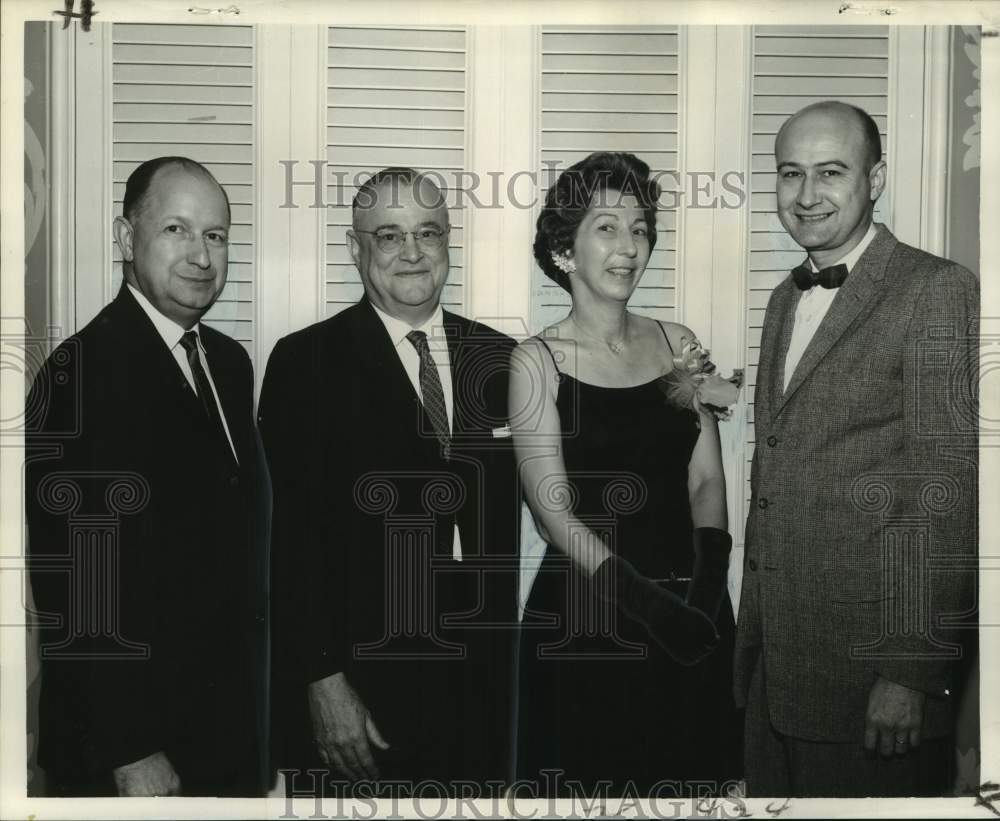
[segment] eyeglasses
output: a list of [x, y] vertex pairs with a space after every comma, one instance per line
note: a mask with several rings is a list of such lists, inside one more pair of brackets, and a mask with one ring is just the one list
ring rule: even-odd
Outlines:
[[441, 228], [434, 226], [411, 231], [404, 231], [388, 228], [384, 228], [373, 231], [366, 231], [358, 229], [352, 229], [357, 233], [370, 234], [374, 236], [378, 249], [384, 253], [396, 253], [402, 248], [407, 235], [412, 235], [417, 245], [421, 250], [428, 251], [436, 250], [441, 247], [450, 231], [450, 227], [446, 228]]

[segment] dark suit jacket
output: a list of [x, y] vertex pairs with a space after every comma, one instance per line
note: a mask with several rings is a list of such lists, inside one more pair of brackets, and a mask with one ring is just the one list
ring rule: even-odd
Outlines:
[[771, 720], [780, 733], [813, 740], [860, 742], [869, 692], [876, 675], [928, 693], [924, 731], [929, 737], [949, 731], [949, 677], [957, 648], [945, 617], [958, 618], [970, 607], [976, 548], [976, 395], [978, 283], [970, 271], [899, 242], [881, 225], [877, 235], [856, 264], [806, 350], [787, 390], [783, 392], [783, 370], [800, 292], [789, 277], [772, 293], [765, 316], [754, 408], [756, 443], [736, 655], [736, 696], [743, 703], [755, 663], [763, 659]]
[[27, 515], [32, 589], [41, 616], [55, 621], [41, 633], [42, 677], [39, 760], [51, 779], [84, 791], [109, 782], [110, 769], [163, 750], [179, 772], [185, 794], [260, 794], [259, 746], [265, 657], [264, 556], [257, 550], [253, 525], [257, 451], [252, 412], [252, 373], [248, 356], [238, 343], [202, 324], [201, 337], [239, 459], [238, 468], [210, 429], [194, 392], [146, 314], [124, 286], [116, 299], [53, 353], [35, 381], [27, 405]]
[[[402, 777], [473, 778], [504, 777], [509, 753], [510, 720], [519, 497], [511, 439], [493, 435], [507, 420], [507, 387], [512, 340], [478, 323], [444, 311], [454, 388], [453, 436], [450, 459], [443, 458], [431, 424], [382, 323], [367, 299], [337, 315], [280, 340], [269, 359], [260, 405], [259, 422], [274, 486], [274, 536], [273, 540], [274, 734], [285, 741], [278, 754], [279, 765], [301, 766], [311, 747], [306, 701], [306, 684], [344, 671], [393, 749], [389, 757], [405, 760], [397, 772]], [[453, 525], [458, 522], [464, 562], [451, 560]]]

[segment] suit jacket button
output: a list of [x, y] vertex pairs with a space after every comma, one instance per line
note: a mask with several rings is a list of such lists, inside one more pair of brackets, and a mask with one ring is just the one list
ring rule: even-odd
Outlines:
[[766, 441], [768, 446], [772, 447], [776, 446], [778, 441], [776, 437], [772, 435], [768, 437]]
[[768, 499], [764, 498], [760, 498], [758, 501], [758, 507], [761, 509], [766, 509], [769, 505]]
[[748, 566], [751, 571], [756, 571], [757, 569], [757, 564], [755, 560], [751, 558], [748, 562]]

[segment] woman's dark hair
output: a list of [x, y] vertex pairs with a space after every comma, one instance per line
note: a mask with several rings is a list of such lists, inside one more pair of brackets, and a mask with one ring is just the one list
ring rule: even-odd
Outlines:
[[[569, 275], [554, 264], [552, 256], [565, 254], [572, 250], [577, 231], [588, 211], [595, 203], [595, 197], [601, 196], [605, 203], [613, 204], [623, 195], [633, 195], [643, 209], [648, 231], [648, 239], [651, 252], [656, 242], [656, 209], [661, 190], [657, 181], [651, 178], [649, 166], [633, 154], [624, 152], [596, 152], [562, 172], [548, 192], [536, 225], [536, 234], [533, 248], [535, 257], [544, 274], [566, 290], [570, 291]], [[608, 192], [617, 192], [617, 196], [606, 196]]]

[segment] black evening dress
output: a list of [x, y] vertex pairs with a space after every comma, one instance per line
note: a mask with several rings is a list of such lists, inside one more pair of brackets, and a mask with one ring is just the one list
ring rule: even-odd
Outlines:
[[[643, 627], [595, 598], [584, 579], [557, 548], [549, 544], [530, 593], [523, 620], [521, 640], [518, 739], [518, 777], [538, 783], [541, 795], [568, 795], [580, 788], [589, 796], [608, 782], [609, 795], [702, 795], [719, 792], [740, 776], [741, 723], [732, 698], [733, 613], [728, 594], [724, 599], [716, 625], [722, 641], [709, 657], [691, 668], [676, 663], [651, 640]], [[668, 405], [657, 381], [626, 388], [608, 388], [587, 384], [560, 372], [557, 402], [568, 485], [543, 487], [540, 504], [569, 502], [582, 523], [604, 536], [611, 549], [631, 562], [644, 576], [661, 581], [683, 597], [693, 564], [692, 525], [687, 482], [688, 464], [700, 430], [696, 412]]]

